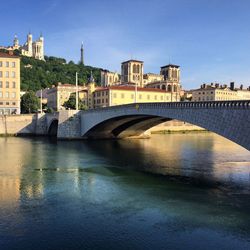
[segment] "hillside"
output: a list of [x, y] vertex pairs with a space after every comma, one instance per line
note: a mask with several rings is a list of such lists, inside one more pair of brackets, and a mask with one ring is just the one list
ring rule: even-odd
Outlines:
[[[46, 61], [42, 61], [34, 59], [29, 57], [21, 56], [18, 50], [14, 50], [14, 54], [19, 55], [21, 58], [21, 90], [25, 91], [30, 90], [36, 91], [42, 88], [46, 88], [56, 84], [59, 82], [64, 83], [68, 83], [75, 84], [75, 75], [77, 71], [78, 73], [79, 85], [82, 85], [87, 82], [92, 72], [98, 86], [100, 83], [100, 68], [99, 68], [77, 64], [75, 64], [72, 60], [67, 63], [65, 59], [51, 56], [45, 56]], [[1, 49], [0, 51], [7, 52], [8, 54], [8, 51]]]
[[61, 58], [51, 57], [45, 56], [46, 62], [27, 57], [21, 56], [21, 90], [31, 90], [36, 91], [42, 88], [50, 87], [55, 84], [59, 82], [64, 83], [68, 83], [75, 84], [75, 73], [78, 72], [79, 85], [82, 85], [87, 82], [92, 70], [94, 78], [95, 78], [98, 85], [100, 82], [100, 69], [94, 67], [77, 64], [71, 61], [67, 63], [65, 59]]

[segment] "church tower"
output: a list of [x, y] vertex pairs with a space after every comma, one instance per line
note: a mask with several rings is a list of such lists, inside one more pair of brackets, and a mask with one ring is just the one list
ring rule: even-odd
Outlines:
[[29, 33], [27, 37], [27, 44], [28, 56], [30, 56], [30, 58], [33, 54], [32, 47], [32, 35], [29, 31]]
[[81, 50], [80, 64], [84, 65], [84, 52], [83, 43], [82, 41], [80, 52]]
[[19, 41], [17, 37], [17, 35], [14, 36], [13, 47], [16, 49], [20, 48], [19, 47]]

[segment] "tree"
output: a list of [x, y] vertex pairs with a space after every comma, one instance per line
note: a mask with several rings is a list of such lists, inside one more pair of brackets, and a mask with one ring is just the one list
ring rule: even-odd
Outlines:
[[36, 91], [42, 88], [50, 87], [60, 82], [63, 84], [68, 83], [75, 84], [75, 75], [77, 71], [79, 74], [79, 86], [87, 82], [91, 71], [92, 71], [97, 84], [100, 85], [100, 68], [76, 64], [72, 61], [68, 62], [64, 59], [51, 56], [45, 56], [45, 61], [39, 60], [29, 57], [21, 56], [21, 89], [27, 91]]
[[[63, 106], [66, 108], [71, 109], [76, 109], [76, 94], [74, 93], [72, 93], [69, 98], [68, 101], [65, 102]], [[83, 101], [78, 98], [78, 109], [81, 110], [86, 110], [87, 108], [87, 107], [84, 103]]]
[[38, 97], [36, 97], [35, 93], [31, 91], [26, 93], [21, 97], [21, 112], [24, 113], [36, 113], [38, 110], [40, 106], [40, 102]]

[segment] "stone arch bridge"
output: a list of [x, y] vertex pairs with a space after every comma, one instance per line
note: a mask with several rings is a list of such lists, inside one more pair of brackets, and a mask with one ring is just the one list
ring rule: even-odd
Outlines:
[[[138, 136], [150, 128], [163, 122], [174, 119], [186, 122], [202, 127], [218, 134], [250, 150], [250, 100], [248, 101], [228, 101], [194, 102], [159, 103], [144, 103], [132, 104], [96, 109], [85, 111], [81, 111], [76, 115], [77, 119], [79, 131], [78, 137], [85, 138], [92, 138], [96, 139], [101, 138], [122, 138], [134, 136]], [[58, 137], [64, 138], [68, 137], [63, 133], [59, 133]], [[59, 122], [59, 131], [60, 129], [60, 120]]]

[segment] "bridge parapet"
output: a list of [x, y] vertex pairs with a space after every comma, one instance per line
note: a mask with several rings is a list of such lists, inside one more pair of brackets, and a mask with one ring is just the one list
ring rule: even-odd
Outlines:
[[102, 112], [108, 112], [111, 110], [119, 110], [122, 108], [158, 108], [189, 108], [212, 108], [212, 109], [216, 108], [241, 109], [250, 109], [250, 100], [236, 100], [234, 101], [215, 101], [193, 102], [169, 102], [147, 103], [137, 103], [122, 105], [113, 106], [104, 108], [91, 109], [86, 111], [81, 111], [85, 113]]

